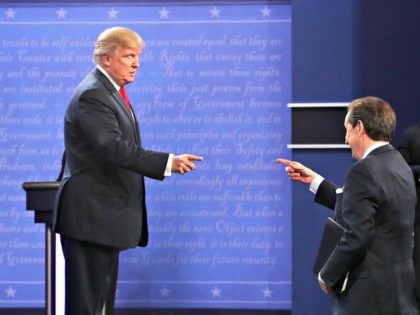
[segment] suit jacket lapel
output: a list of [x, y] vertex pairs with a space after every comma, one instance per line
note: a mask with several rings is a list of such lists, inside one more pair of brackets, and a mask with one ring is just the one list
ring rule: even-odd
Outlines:
[[135, 126], [135, 134], [136, 140], [138, 145], [141, 146], [141, 142], [140, 129], [138, 122], [138, 121], [134, 112], [134, 111], [132, 112]]
[[137, 144], [141, 144], [138, 125], [137, 120], [134, 114], [134, 110], [132, 114], [128, 110], [126, 105], [119, 92], [119, 91], [116, 90], [114, 86], [109, 80], [101, 71], [96, 68], [95, 69], [95, 74], [96, 76], [112, 94], [114, 98], [118, 104], [124, 111], [128, 117], [132, 126], [135, 137]]
[[132, 117], [130, 112], [128, 110], [126, 105], [119, 92], [109, 80], [101, 71], [96, 68], [95, 69], [95, 75], [112, 94], [114, 98], [122, 109], [124, 110], [127, 115], [131, 120], [132, 122]]

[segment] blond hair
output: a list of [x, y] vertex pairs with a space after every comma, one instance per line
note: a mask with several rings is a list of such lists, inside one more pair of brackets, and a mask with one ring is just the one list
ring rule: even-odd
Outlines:
[[136, 32], [131, 29], [123, 27], [113, 27], [105, 30], [98, 36], [93, 53], [93, 57], [95, 64], [100, 64], [100, 57], [103, 55], [108, 55], [113, 56], [118, 49], [140, 47], [140, 50], [144, 48], [145, 44], [143, 40]]

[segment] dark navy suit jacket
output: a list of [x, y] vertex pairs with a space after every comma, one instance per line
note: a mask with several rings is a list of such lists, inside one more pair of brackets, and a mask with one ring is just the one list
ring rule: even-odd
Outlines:
[[343, 280], [349, 271], [349, 277], [346, 292], [333, 294], [333, 304], [334, 314], [373, 314], [389, 315], [402, 314], [417, 314], [416, 303], [414, 297], [415, 282], [412, 258], [413, 227], [416, 197], [415, 187], [411, 171], [399, 152], [389, 144], [375, 149], [368, 156], [352, 165], [348, 172], [342, 192], [335, 190], [339, 187], [326, 180], [322, 182], [316, 194], [315, 201], [335, 210], [336, 219], [345, 229], [344, 235], [321, 271], [321, 278], [331, 287], [340, 291]]
[[418, 200], [416, 208], [416, 212], [415, 223], [420, 225], [420, 200], [419, 202], [420, 194], [420, 124], [408, 128], [404, 133], [403, 137], [400, 144], [398, 148], [399, 151], [412, 169], [413, 174], [416, 185]]
[[148, 241], [147, 216], [145, 198], [144, 176], [162, 181], [169, 154], [149, 151], [142, 148], [140, 134], [136, 118], [129, 113], [119, 93], [106, 76], [95, 68], [78, 86], [71, 100], [65, 115], [64, 128], [66, 163], [69, 173], [64, 175], [57, 195], [53, 227], [56, 232], [73, 238], [123, 249], [138, 246], [146, 246]]

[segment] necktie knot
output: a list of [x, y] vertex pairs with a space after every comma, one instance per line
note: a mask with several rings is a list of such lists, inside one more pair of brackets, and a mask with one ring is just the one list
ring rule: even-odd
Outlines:
[[128, 95], [126, 90], [124, 86], [122, 86], [119, 91], [120, 94], [125, 103], [128, 110], [131, 111], [131, 104], [128, 98]]

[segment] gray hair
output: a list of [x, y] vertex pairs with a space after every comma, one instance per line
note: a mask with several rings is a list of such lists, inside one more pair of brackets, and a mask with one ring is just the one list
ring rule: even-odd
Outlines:
[[396, 124], [396, 114], [388, 102], [380, 98], [372, 96], [360, 98], [351, 102], [348, 108], [348, 113], [347, 122], [354, 127], [359, 121], [363, 122], [367, 134], [372, 140], [379, 141], [390, 141], [394, 132]]

